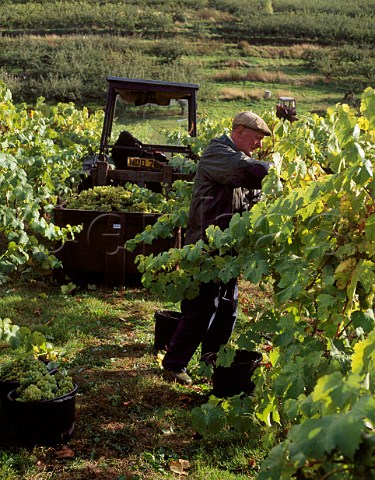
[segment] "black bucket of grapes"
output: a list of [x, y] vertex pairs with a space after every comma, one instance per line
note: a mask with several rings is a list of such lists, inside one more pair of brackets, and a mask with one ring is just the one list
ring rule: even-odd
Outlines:
[[17, 400], [17, 390], [12, 390], [8, 395], [8, 413], [12, 419], [15, 436], [19, 444], [30, 444], [53, 445], [66, 442], [70, 439], [74, 431], [75, 411], [75, 403], [78, 385], [74, 383], [74, 388], [68, 393], [50, 400], [32, 401], [25, 402]]
[[255, 387], [251, 377], [254, 371], [260, 364], [262, 360], [262, 354], [254, 351], [237, 350], [233, 362], [229, 367], [215, 366], [212, 379], [213, 387], [213, 394], [220, 398], [231, 397], [243, 393], [251, 395]]
[[[8, 396], [9, 393], [19, 387], [20, 384], [19, 381], [13, 380], [0, 380], [0, 409], [5, 411], [9, 403]], [[48, 374], [54, 375], [58, 370], [58, 368], [54, 368], [49, 370]]]
[[[8, 397], [8, 393], [13, 390], [19, 387], [20, 383], [17, 377], [17, 373], [22, 373], [22, 366], [16, 361], [9, 362], [7, 366], [10, 368], [14, 368], [17, 370], [11, 375], [12, 380], [6, 379], [0, 379], [0, 410], [4, 411], [7, 407], [9, 402]], [[39, 361], [45, 368], [44, 372], [53, 375], [58, 371], [58, 368], [50, 365], [48, 361], [46, 361], [39, 359], [33, 359], [36, 363], [37, 366]], [[29, 364], [29, 368], [32, 369], [32, 364]], [[27, 367], [24, 371], [30, 371]], [[8, 366], [15, 365], [12, 367]]]
[[155, 323], [154, 348], [155, 351], [159, 351], [166, 350], [170, 342], [175, 331], [182, 316], [182, 313], [177, 311], [159, 310], [154, 313]]

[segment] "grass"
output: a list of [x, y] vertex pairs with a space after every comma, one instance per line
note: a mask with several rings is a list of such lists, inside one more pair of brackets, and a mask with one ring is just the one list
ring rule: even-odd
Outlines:
[[[198, 113], [218, 118], [226, 112], [226, 116], [232, 116], [240, 110], [254, 109], [259, 114], [265, 110], [274, 108], [279, 96], [293, 96], [296, 100], [298, 113], [304, 114], [310, 112], [325, 113], [328, 107], [343, 101], [345, 89], [321, 75], [313, 72], [303, 66], [301, 61], [289, 47], [285, 47], [286, 53], [282, 55], [279, 47], [271, 53], [280, 55], [276, 59], [266, 50], [264, 56], [260, 57], [245, 56], [238, 61], [238, 57], [228, 58], [222, 61], [207, 61], [205, 65], [205, 78], [209, 80], [209, 88], [203, 85], [202, 96], [206, 100], [198, 104]], [[271, 98], [265, 101], [264, 95], [265, 90], [271, 90]], [[209, 95], [205, 94], [208, 89]]]
[[[83, 85], [91, 85], [90, 94], [77, 85], [79, 73], [63, 81], [59, 77], [64, 72], [72, 73], [72, 63], [62, 64], [60, 70], [46, 80], [46, 71], [40, 72], [45, 82], [43, 89], [39, 80], [33, 88], [29, 87], [30, 95], [38, 92], [50, 102], [55, 103], [54, 98], [62, 98], [66, 101], [80, 102], [93, 108], [105, 108], [106, 75], [152, 78], [198, 83], [202, 86], [198, 93], [198, 115], [206, 115], [216, 118], [223, 109], [231, 113], [248, 108], [247, 93], [256, 89], [271, 90], [273, 101], [287, 90], [292, 90], [297, 102], [298, 111], [324, 113], [327, 108], [344, 99], [345, 92], [353, 88], [359, 96], [356, 77], [343, 79], [337, 77], [327, 78], [322, 70], [313, 70], [307, 67], [308, 63], [304, 59], [304, 52], [316, 53], [328, 61], [333, 50], [339, 52], [338, 47], [325, 47], [318, 44], [300, 44], [280, 46], [272, 45], [252, 45], [243, 39], [236, 43], [227, 43], [217, 40], [196, 38], [192, 41], [182, 37], [177, 38], [183, 52], [176, 62], [162, 63], [149, 51], [156, 47], [151, 40], [136, 38], [101, 38], [79, 35], [64, 37], [47, 35], [42, 37], [31, 36], [29, 40], [40, 48], [57, 48], [50, 55], [57, 55], [63, 63], [61, 49], [66, 49], [66, 58], [84, 53], [90, 58], [75, 58], [75, 65], [79, 65], [93, 59], [102, 66], [100, 72], [95, 68], [95, 79], [86, 79]], [[21, 97], [28, 102], [32, 100], [22, 97], [26, 88], [24, 82], [14, 76], [13, 65], [7, 67], [8, 74], [7, 83], [18, 103]], [[228, 88], [244, 89], [242, 102], [224, 96], [224, 107], [222, 89]], [[29, 46], [19, 42], [19, 39], [12, 39], [3, 46], [7, 48], [26, 50]], [[125, 64], [135, 66], [140, 65], [140, 70], [124, 70], [124, 51], [135, 54]], [[114, 53], [108, 65], [100, 64], [98, 51], [102, 52], [100, 57], [102, 62], [108, 61], [107, 49]], [[253, 108], [258, 112], [262, 112], [263, 104], [254, 100]], [[74, 42], [85, 45], [85, 49], [74, 48]], [[37, 64], [43, 64], [43, 50]], [[92, 73], [93, 67], [86, 66], [87, 74]], [[15, 53], [11, 58], [18, 57]]]
[[[72, 295], [63, 295], [60, 287], [47, 279], [35, 278], [30, 281], [19, 279], [0, 287], [0, 309], [2, 318], [9, 317], [15, 324], [28, 326], [44, 333], [58, 350], [79, 386], [76, 402], [76, 418], [74, 435], [67, 445], [25, 447], [9, 441], [9, 432], [1, 430], [0, 477], [4, 480], [63, 480], [98, 479], [105, 480], [168, 479], [177, 478], [170, 468], [172, 461], [184, 460], [189, 462], [189, 479], [228, 480], [255, 477], [264, 454], [260, 440], [261, 431], [257, 425], [247, 436], [241, 436], [232, 431], [226, 431], [215, 437], [203, 438], [193, 430], [190, 420], [190, 409], [207, 402], [212, 387], [208, 379], [197, 375], [199, 365], [198, 352], [189, 364], [194, 383], [190, 388], [169, 383], [164, 379], [160, 356], [153, 351], [154, 326], [154, 312], [158, 309], [178, 309], [178, 305], [165, 302], [140, 288], [120, 288], [110, 289], [99, 287], [95, 290], [77, 289]], [[245, 328], [250, 312], [263, 307], [270, 300], [250, 285], [242, 283], [241, 311], [236, 331], [236, 336]], [[68, 452], [68, 458], [58, 459], [61, 452]], [[0, 355], [5, 355], [7, 350], [3, 344]]]

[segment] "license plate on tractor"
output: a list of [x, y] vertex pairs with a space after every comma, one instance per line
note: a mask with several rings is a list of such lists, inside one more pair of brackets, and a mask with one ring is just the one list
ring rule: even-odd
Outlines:
[[149, 158], [133, 157], [128, 157], [127, 160], [127, 167], [130, 168], [142, 169], [151, 170], [160, 170], [161, 165], [160, 162], [159, 162], [154, 159]]

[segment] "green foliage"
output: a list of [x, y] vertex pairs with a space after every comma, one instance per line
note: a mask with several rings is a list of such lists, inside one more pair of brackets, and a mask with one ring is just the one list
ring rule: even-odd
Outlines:
[[12, 3], [2, 10], [3, 22], [8, 26], [8, 30], [19, 30], [24, 31], [45, 29], [51, 32], [71, 31], [90, 32], [94, 29], [114, 32], [120, 34], [127, 34], [140, 33], [144, 31], [152, 32], [165, 30], [172, 22], [170, 14], [164, 9], [163, 16], [151, 5], [139, 9], [137, 5], [128, 4], [125, 8], [123, 2], [114, 2], [66, 1], [57, 3], [51, 0], [42, 2]]
[[273, 14], [273, 9], [272, 0], [264, 0], [264, 13], [269, 14]]
[[191, 415], [193, 425], [201, 434], [208, 435], [214, 435], [230, 427], [242, 434], [250, 430], [254, 427], [254, 422], [251, 414], [253, 401], [250, 397], [237, 395], [228, 400], [221, 400], [212, 396], [208, 402], [200, 407], [197, 407], [192, 410]]
[[213, 400], [211, 402], [206, 404], [199, 408], [197, 407], [192, 410], [192, 420], [193, 424], [198, 431], [204, 434], [210, 433], [214, 434], [220, 432], [226, 424], [225, 414], [222, 410], [217, 408], [217, 401]]
[[289, 430], [286, 441], [275, 447], [265, 464], [260, 478], [289, 478], [293, 474], [334, 475], [335, 465], [351, 479], [372, 474], [373, 463], [374, 384], [372, 380], [375, 318], [373, 307], [375, 271], [374, 226], [375, 210], [374, 173], [375, 91], [369, 87], [363, 94], [359, 114], [347, 104], [328, 109], [326, 117], [310, 116], [292, 124], [273, 121], [274, 140], [268, 153], [274, 164], [263, 183], [264, 199], [243, 215], [235, 214], [226, 231], [211, 226], [207, 229], [208, 245], [202, 242], [150, 258], [141, 258], [145, 286], [158, 293], [174, 299], [194, 296], [200, 283], [212, 280], [228, 280], [239, 275], [254, 283], [263, 283], [273, 288], [274, 310], [258, 316], [252, 323], [250, 330], [237, 340], [239, 348], [263, 349], [263, 336], [273, 339], [265, 354], [265, 363], [257, 370], [255, 402], [246, 406], [242, 414], [237, 399], [220, 402], [214, 399], [193, 413], [194, 426], [203, 433], [214, 433], [229, 426], [245, 431], [251, 422], [257, 421], [270, 425], [277, 423]]
[[357, 89], [357, 85], [361, 83], [360, 77], [366, 82], [369, 81], [374, 77], [374, 50], [370, 47], [364, 47], [359, 50], [351, 45], [338, 48], [334, 48], [327, 52], [320, 49], [307, 49], [303, 52], [302, 57], [307, 67], [317, 71], [329, 78], [334, 79], [340, 83], [353, 89]]
[[[41, 96], [47, 98], [49, 102], [75, 102], [80, 105], [85, 105], [89, 102], [103, 103], [107, 87], [106, 78], [109, 74], [129, 78], [152, 78], [173, 81], [184, 81], [191, 76], [192, 66], [178, 61], [185, 48], [181, 42], [177, 42], [178, 47], [168, 46], [161, 40], [154, 41], [152, 49], [161, 53], [156, 58], [140, 40], [119, 37], [115, 40], [111, 35], [101, 35], [58, 37], [53, 40], [42, 38], [31, 40], [28, 36], [0, 38], [0, 58], [3, 68], [0, 72], [0, 79], [6, 82], [17, 102], [25, 101], [29, 103]], [[160, 59], [168, 60], [165, 64], [160, 64]], [[197, 67], [194, 74], [197, 75]]]
[[298, 419], [298, 423], [289, 430], [286, 440], [272, 450], [264, 464], [262, 472], [259, 478], [263, 480], [275, 478], [275, 471], [279, 472], [279, 478], [287, 478], [303, 470], [307, 473], [335, 478], [372, 478], [375, 459], [374, 454], [374, 444], [373, 427], [375, 419], [374, 383], [370, 372], [374, 367], [375, 332], [374, 329], [366, 340], [358, 342], [354, 347], [350, 372], [346, 375], [336, 372], [320, 377], [309, 396], [301, 395], [296, 399], [285, 403], [286, 416], [290, 419]]
[[[375, 221], [373, 171], [374, 167], [375, 93], [370, 87], [363, 93], [359, 112], [343, 104], [330, 109], [324, 117], [307, 115], [293, 125], [278, 121], [268, 112], [267, 120], [274, 130], [274, 137], [267, 142], [262, 157], [273, 161], [274, 167], [264, 182], [264, 199], [249, 212], [234, 216], [227, 230], [223, 232], [212, 227], [208, 229], [209, 244], [201, 242], [151, 257], [139, 257], [144, 284], [159, 295], [176, 301], [183, 296], [194, 297], [201, 282], [211, 280], [225, 280], [241, 275], [246, 279], [273, 289], [274, 309], [253, 318], [251, 328], [237, 340], [239, 348], [263, 350], [263, 336], [272, 339], [264, 352], [265, 362], [256, 372], [256, 390], [254, 400], [236, 398], [223, 401], [214, 398], [192, 414], [198, 429], [207, 434], [232, 427], [243, 433], [255, 422], [267, 425], [279, 424], [286, 431], [283, 441], [273, 449], [262, 470], [263, 478], [288, 478], [292, 475], [349, 478], [370, 478], [373, 458], [374, 387], [373, 383], [374, 319], [373, 305]], [[99, 116], [89, 116], [86, 110], [79, 111], [71, 104], [49, 108], [41, 100], [33, 111], [14, 106], [9, 91], [3, 88], [0, 106], [1, 152], [2, 234], [6, 240], [1, 252], [1, 272], [4, 278], [10, 271], [39, 259], [50, 265], [53, 260], [43, 248], [45, 241], [63, 238], [74, 231], [60, 231], [50, 223], [49, 214], [54, 203], [61, 196], [69, 196], [79, 177], [79, 162], [82, 155], [91, 154], [91, 145], [97, 144]], [[186, 225], [191, 185], [181, 182], [175, 184], [159, 222], [142, 234], [142, 241], [151, 241]], [[189, 143], [198, 155], [212, 136], [229, 131], [229, 119], [215, 124], [203, 120], [198, 141], [181, 137], [181, 142]], [[5, 321], [3, 331], [10, 342], [17, 338], [17, 329]], [[274, 446], [278, 439], [268, 436], [266, 447]], [[229, 359], [222, 351], [218, 358], [225, 363]], [[344, 431], [350, 432], [350, 437], [337, 434]]]
[[16, 270], [33, 265], [46, 269], [58, 266], [58, 261], [50, 252], [50, 242], [72, 237], [81, 228], [68, 226], [61, 229], [50, 222], [50, 215], [53, 207], [61, 196], [66, 196], [76, 187], [80, 180], [81, 163], [84, 156], [92, 153], [92, 146], [99, 143], [99, 127], [103, 118], [100, 112], [90, 115], [87, 109], [78, 110], [71, 104], [61, 104], [51, 107], [47, 106], [41, 97], [33, 109], [28, 109], [25, 104], [17, 107], [13, 104], [11, 93], [4, 85], [0, 84], [0, 129], [1, 133], [0, 152], [0, 192], [2, 200], [0, 204], [0, 282], [6, 281], [10, 273]]
[[[176, 229], [180, 229], [186, 226], [190, 204], [192, 186], [191, 182], [178, 180], [173, 183], [172, 187], [168, 192], [168, 199], [163, 202], [161, 210], [163, 213], [153, 225], [146, 226], [145, 230], [126, 243], [126, 247], [129, 251], [133, 251], [139, 243], [144, 243], [151, 244], [155, 239], [171, 237], [175, 234]], [[141, 255], [137, 258], [140, 263], [139, 269], [143, 269], [142, 264], [144, 256]]]
[[10, 318], [0, 319], [0, 342], [5, 343], [13, 351], [20, 351], [28, 353], [32, 353], [35, 357], [42, 357], [45, 359], [53, 361], [57, 359], [57, 353], [42, 333], [36, 330], [32, 332], [28, 327], [15, 325]]
[[[329, 43], [346, 42], [349, 38], [356, 43], [370, 43], [373, 36], [373, 9], [374, 5], [372, 0], [359, 3], [349, 2], [343, 3], [337, 0], [328, 4], [320, 0], [310, 0], [306, 2], [300, 2], [285, 0], [277, 0], [272, 2], [273, 16], [265, 0], [256, 0], [249, 2], [242, 0], [231, 1], [227, 0], [217, 0], [213, 3], [216, 8], [230, 13], [236, 17], [237, 23], [231, 21], [217, 27], [218, 33], [226, 38], [250, 38], [260, 36], [273, 38], [281, 42], [288, 38], [299, 39], [314, 39], [319, 38], [320, 43]], [[248, 19], [242, 23], [238, 19]]]
[[[294, 45], [298, 43], [314, 43], [335, 47], [319, 61], [319, 71], [343, 83], [345, 76], [349, 76], [348, 84], [361, 91], [373, 77], [374, 1], [370, 0], [325, 3], [321, 0], [309, 0], [302, 3], [286, 0], [222, 0], [193, 2], [189, 0], [158, 2], [146, 0], [140, 3], [132, 0], [107, 2], [87, 0], [77, 1], [30, 0], [17, 2], [5, 1], [0, 4], [0, 66], [0, 79], [7, 83], [17, 102], [31, 102], [42, 96], [51, 101], [74, 101], [81, 105], [93, 102], [102, 104], [106, 89], [106, 75], [113, 75], [131, 78], [149, 78], [173, 81], [190, 81], [202, 84], [201, 102], [207, 102], [212, 94], [209, 81], [202, 73], [213, 57], [226, 59], [240, 41], [253, 44]], [[341, 48], [357, 53], [357, 60], [347, 62], [341, 55]], [[202, 52], [206, 57], [202, 62]]]
[[171, 43], [168, 39], [153, 45], [151, 49], [151, 53], [159, 58], [161, 63], [172, 63], [179, 59], [183, 55], [188, 53], [184, 46], [182, 42], [175, 42]]
[[0, 360], [0, 380], [6, 382], [16, 382], [19, 384], [17, 388], [16, 400], [22, 402], [50, 400], [70, 392], [74, 387], [72, 379], [65, 371], [55, 372], [56, 368], [59, 364], [57, 361], [57, 353], [47, 341], [44, 335], [36, 330], [32, 332], [29, 328], [13, 324], [9, 318], [0, 319], [0, 342], [11, 349]]

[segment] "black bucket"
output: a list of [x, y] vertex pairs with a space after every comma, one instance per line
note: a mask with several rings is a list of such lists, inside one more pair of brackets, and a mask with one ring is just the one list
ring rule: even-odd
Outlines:
[[252, 381], [251, 377], [254, 371], [260, 364], [262, 360], [262, 354], [253, 351], [237, 350], [233, 362], [229, 367], [218, 366], [214, 368], [212, 380], [213, 384], [213, 394], [220, 398], [232, 397], [241, 393], [251, 395], [256, 385]]
[[155, 317], [155, 324], [154, 347], [155, 351], [159, 351], [166, 350], [170, 342], [180, 320], [182, 316], [182, 313], [177, 311], [160, 310], [155, 312], [154, 319]]
[[10, 392], [11, 391], [19, 387], [19, 382], [17, 381], [4, 380], [0, 380], [0, 407], [1, 409], [5, 409], [9, 402], [7, 397]]
[[8, 414], [11, 415], [16, 438], [20, 444], [32, 444], [53, 445], [66, 442], [71, 438], [74, 429], [75, 411], [75, 400], [78, 387], [75, 383], [72, 391], [64, 395], [51, 400], [31, 402], [20, 402], [16, 400], [17, 393], [15, 389], [8, 394]]

